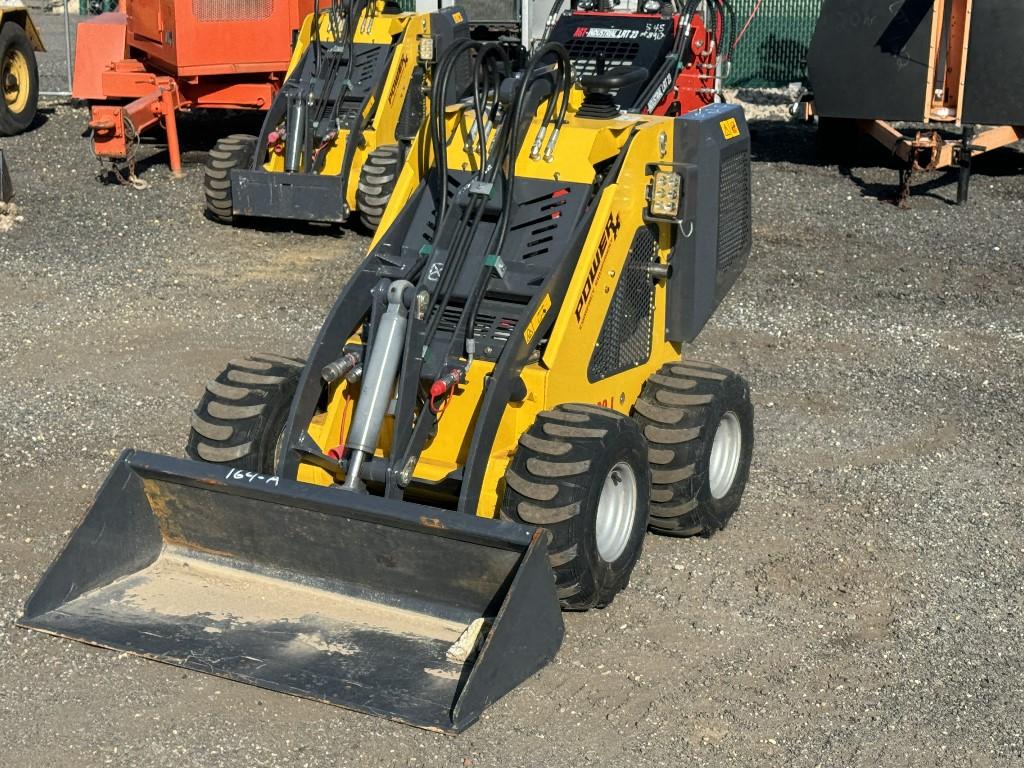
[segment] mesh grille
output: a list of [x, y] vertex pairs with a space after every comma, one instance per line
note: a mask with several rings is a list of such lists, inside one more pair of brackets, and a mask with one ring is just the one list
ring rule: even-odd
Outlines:
[[265, 19], [271, 15], [274, 0], [192, 0], [192, 11], [198, 22], [254, 21]]
[[603, 64], [605, 71], [618, 66], [632, 65], [639, 52], [639, 44], [635, 41], [603, 39], [574, 38], [568, 42], [567, 48], [575, 76], [580, 77], [599, 73], [598, 66], [599, 59]]
[[473, 23], [496, 22], [519, 22], [519, 0], [464, 0], [457, 5], [466, 10]]
[[588, 377], [590, 381], [597, 381], [630, 369], [648, 360], [651, 352], [654, 299], [654, 285], [646, 267], [657, 259], [657, 241], [649, 227], [642, 227], [636, 234], [589, 364]]
[[752, 243], [750, 158], [746, 151], [735, 155], [723, 161], [720, 173], [720, 189], [718, 235], [718, 271], [729, 270], [738, 259], [742, 259], [749, 250]]
[[[733, 58], [730, 76], [726, 84], [736, 87], [749, 87], [782, 86], [804, 79], [807, 54], [817, 17], [824, 0], [774, 0], [770, 3], [763, 3], [740, 43]], [[733, 5], [736, 12], [739, 28], [743, 26], [758, 0], [734, 0]]]

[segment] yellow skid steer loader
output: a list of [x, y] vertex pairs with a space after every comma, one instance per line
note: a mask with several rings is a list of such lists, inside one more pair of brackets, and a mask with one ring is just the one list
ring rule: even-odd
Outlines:
[[[449, 51], [434, 72], [429, 112], [404, 166], [369, 253], [336, 302], [305, 361], [261, 353], [232, 363], [209, 385], [193, 416], [187, 461], [128, 451], [118, 460], [95, 502], [26, 605], [21, 625], [433, 729], [460, 732], [488, 705], [554, 658], [563, 634], [561, 611], [604, 607], [627, 585], [648, 529], [671, 535], [710, 534], [724, 526], [740, 504], [751, 457], [754, 418], [745, 380], [721, 367], [681, 359], [681, 345], [697, 335], [746, 264], [751, 244], [750, 140], [741, 109], [719, 104], [679, 117], [622, 115], [609, 94], [648, 77], [641, 68], [618, 67], [573, 81], [568, 51], [557, 43], [542, 44], [517, 74], [500, 44], [468, 42]], [[471, 71], [472, 94], [452, 105], [448, 97], [463, 65]]]
[[402, 12], [396, 3], [385, 0], [333, 0], [328, 9], [309, 15], [300, 29], [284, 86], [269, 109], [259, 136], [235, 134], [220, 139], [209, 155], [204, 178], [207, 217], [228, 224], [238, 216], [343, 223], [357, 210], [365, 227], [376, 227], [411, 140], [418, 134], [424, 107], [424, 85], [432, 68], [434, 55], [470, 34], [464, 11], [454, 8], [419, 14]]
[[[298, 35], [284, 86], [269, 109], [259, 136], [236, 134], [222, 138], [210, 153], [204, 179], [207, 217], [222, 223], [236, 222], [241, 217], [333, 223], [347, 222], [356, 211], [363, 226], [373, 231], [378, 224], [404, 160], [420, 128], [435, 64], [449, 47], [471, 36], [467, 11], [481, 10], [483, 17], [474, 16], [473, 36], [501, 39], [509, 50], [525, 50], [544, 30], [542, 11], [553, 0], [523, 0], [503, 6], [472, 0], [453, 5], [451, 0], [417, 0], [415, 12], [403, 12], [395, 0], [333, 0], [306, 18]], [[453, 89], [454, 99], [462, 93]]]

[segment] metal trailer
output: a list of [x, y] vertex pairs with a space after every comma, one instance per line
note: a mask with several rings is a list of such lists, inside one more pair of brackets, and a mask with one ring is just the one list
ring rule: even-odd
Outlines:
[[[898, 203], [906, 202], [914, 174], [955, 167], [959, 174], [957, 203], [967, 202], [973, 158], [1024, 138], [1024, 22], [1024, 5], [1016, 0], [860, 0], [825, 0], [809, 52], [808, 71], [814, 98], [801, 105], [803, 118], [817, 117], [825, 142], [848, 142], [859, 133], [868, 135], [890, 150], [901, 166]], [[921, 124], [909, 132], [895, 123]]]

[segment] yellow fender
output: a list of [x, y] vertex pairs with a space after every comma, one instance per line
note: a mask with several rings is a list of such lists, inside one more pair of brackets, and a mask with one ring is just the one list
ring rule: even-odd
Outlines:
[[0, 27], [9, 22], [18, 24], [24, 28], [27, 36], [34, 50], [38, 52], [46, 52], [41, 37], [30, 16], [27, 8], [19, 5], [7, 6], [3, 5], [4, 0], [0, 0]]

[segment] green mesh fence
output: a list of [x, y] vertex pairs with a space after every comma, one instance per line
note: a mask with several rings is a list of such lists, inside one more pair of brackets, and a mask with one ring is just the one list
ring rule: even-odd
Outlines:
[[[734, 87], [764, 87], [783, 86], [805, 78], [807, 52], [814, 27], [823, 0], [764, 0], [758, 13], [747, 30], [735, 52], [728, 84]], [[736, 13], [738, 26], [742, 28], [758, 0], [732, 0]]]
[[117, 11], [118, 0], [79, 0], [79, 14], [84, 15], [90, 14], [95, 15], [107, 12]]

